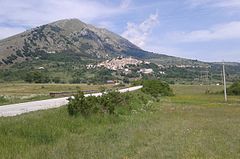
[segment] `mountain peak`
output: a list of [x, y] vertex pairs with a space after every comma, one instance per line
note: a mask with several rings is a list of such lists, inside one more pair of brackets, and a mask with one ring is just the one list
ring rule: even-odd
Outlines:
[[61, 20], [48, 24], [34, 28], [25, 32], [4, 40], [0, 40], [0, 65], [10, 65], [16, 62], [20, 62], [33, 59], [37, 57], [41, 57], [42, 55], [47, 56], [46, 54], [51, 53], [74, 53], [79, 54], [85, 57], [94, 58], [102, 58], [115, 57], [121, 55], [128, 55], [132, 56], [139, 57], [147, 53], [136, 46], [127, 40], [120, 36], [116, 34], [105, 29], [101, 29], [85, 23], [76, 18], [74, 19], [67, 19]]
[[69, 19], [64, 19], [53, 22], [48, 25], [52, 25], [50, 24], [55, 25], [63, 25], [67, 23], [73, 23], [71, 24], [77, 23], [86, 24], [80, 20], [76, 18], [71, 18]]
[[76, 18], [72, 18], [74, 19], [67, 19], [59, 20], [55, 22], [49, 24], [49, 25], [56, 26], [57, 26], [64, 29], [78, 30], [80, 28], [87, 27], [87, 24], [83, 22]]

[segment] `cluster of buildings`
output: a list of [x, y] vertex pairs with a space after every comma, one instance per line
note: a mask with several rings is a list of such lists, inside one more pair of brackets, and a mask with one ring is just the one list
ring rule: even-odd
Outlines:
[[136, 66], [142, 63], [143, 63], [143, 61], [135, 59], [131, 57], [123, 58], [125, 57], [119, 57], [109, 60], [103, 62], [98, 64], [97, 67], [104, 67], [111, 70], [122, 70], [124, 69], [126, 65], [134, 65]]
[[212, 66], [209, 66], [205, 65], [207, 66], [197, 65], [175, 65], [170, 67], [184, 68], [209, 68]]
[[[130, 68], [125, 66], [129, 65], [137, 66], [141, 64], [150, 64], [150, 62], [144, 61], [139, 60], [131, 57], [118, 57], [116, 58], [112, 58], [114, 59], [104, 61], [96, 65], [92, 64], [90, 64], [86, 65], [86, 68], [89, 69], [99, 68], [102, 67], [107, 68], [107, 69], [116, 71], [117, 70], [122, 70], [124, 74], [130, 74], [132, 72]], [[149, 68], [142, 68], [137, 72], [139, 73], [148, 74], [152, 74], [154, 72], [153, 69]]]

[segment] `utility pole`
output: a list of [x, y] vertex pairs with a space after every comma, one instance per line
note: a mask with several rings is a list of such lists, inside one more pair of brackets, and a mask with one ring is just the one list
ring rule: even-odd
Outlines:
[[224, 61], [223, 63], [223, 78], [224, 88], [224, 92], [225, 102], [227, 102], [227, 90], [226, 81], [225, 68]]

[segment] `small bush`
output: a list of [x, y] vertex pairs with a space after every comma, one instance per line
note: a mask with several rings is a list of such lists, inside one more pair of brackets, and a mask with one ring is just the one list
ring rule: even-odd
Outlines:
[[238, 81], [234, 83], [227, 89], [227, 93], [230, 95], [240, 95], [240, 81]]
[[4, 96], [0, 96], [0, 103], [4, 103], [8, 101]]
[[75, 116], [73, 115], [78, 115], [79, 113], [84, 116], [87, 116], [93, 113], [97, 113], [99, 110], [98, 101], [98, 97], [91, 96], [89, 97], [85, 97], [83, 92], [80, 91], [79, 93], [75, 95], [73, 99], [70, 99], [68, 106], [68, 111], [70, 115]]

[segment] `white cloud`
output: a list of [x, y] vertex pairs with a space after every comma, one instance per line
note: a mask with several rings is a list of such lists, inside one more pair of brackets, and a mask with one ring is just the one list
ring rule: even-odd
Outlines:
[[109, 3], [110, 4], [105, 4], [98, 1], [76, 0], [42, 0], [38, 2], [37, 0], [24, 0], [20, 1], [16, 0], [10, 0], [6, 1], [0, 1], [1, 8], [0, 12], [1, 18], [0, 22], [9, 21], [15, 22], [15, 23], [19, 24], [23, 23], [27, 25], [34, 26], [39, 25], [44, 23], [53, 22], [51, 21], [67, 18], [78, 18], [84, 20], [90, 21], [94, 19], [99, 17], [112, 15], [117, 14], [123, 12], [123, 10], [121, 7], [122, 3], [114, 5]]
[[129, 8], [130, 4], [131, 6], [132, 0], [122, 0], [120, 7], [120, 8], [125, 9]]
[[156, 53], [160, 54], [164, 54], [174, 56], [179, 56], [183, 57], [185, 52], [184, 52], [179, 49], [172, 47], [167, 47], [162, 45], [161, 43], [156, 42], [154, 43], [148, 43], [148, 44], [145, 49], [145, 50]]
[[240, 8], [240, 0], [187, 0], [186, 3], [188, 4], [192, 7], [197, 7], [201, 6], [206, 7], [214, 7], [229, 8]]
[[190, 5], [189, 6], [194, 8], [195, 7], [202, 6], [210, 3], [214, 1], [212, 0], [186, 0], [186, 4]]
[[116, 30], [117, 26], [112, 22], [110, 21], [105, 20], [107, 21], [101, 21], [96, 24], [96, 27], [108, 29], [108, 30], [112, 31]]
[[[34, 27], [51, 22], [61, 19], [72, 18], [77, 18], [88, 23], [95, 21], [102, 18], [107, 17], [113, 16], [119, 14], [124, 14], [127, 12], [126, 8], [130, 5], [131, 1], [129, 0], [124, 0], [119, 3], [114, 2], [114, 3], [101, 2], [96, 0], [59, 0], [40, 0], [42, 1], [36, 0], [8, 0], [6, 1], [0, 0], [0, 7], [1, 5], [0, 14], [0, 26], [5, 26], [5, 24], [10, 24], [11, 26], [20, 27], [22, 26], [27, 27]], [[10, 35], [15, 34], [14, 30]], [[7, 28], [10, 30], [12, 28]]]
[[0, 39], [3, 39], [9, 37], [9, 36], [17, 34], [22, 32], [26, 30], [23, 28], [18, 28], [4, 27], [0, 27]]
[[220, 2], [215, 4], [215, 6], [222, 7], [228, 7], [239, 8], [240, 6], [240, 1], [238, 0], [224, 0], [220, 1]]
[[202, 30], [197, 30], [189, 32], [179, 32], [171, 33], [168, 37], [173, 40], [179, 42], [191, 42], [208, 41], [223, 40], [236, 39], [240, 39], [240, 21], [235, 21], [228, 23], [224, 24], [216, 25], [208, 29]]
[[133, 43], [140, 47], [144, 47], [148, 39], [150, 34], [151, 34], [152, 29], [159, 23], [158, 17], [158, 13], [154, 13], [156, 14], [151, 14], [148, 18], [141, 23], [139, 24], [137, 24], [129, 22], [126, 29], [122, 34], [122, 36], [126, 38], [132, 42]]

